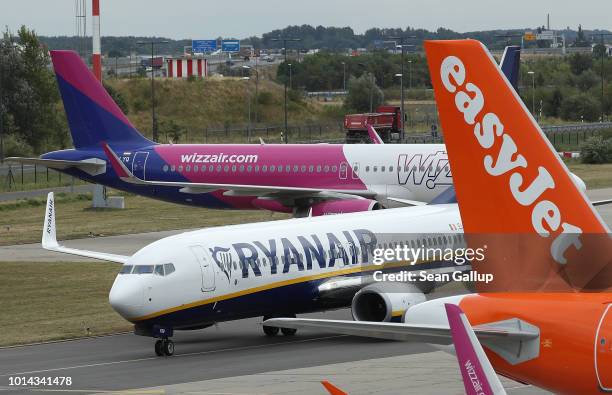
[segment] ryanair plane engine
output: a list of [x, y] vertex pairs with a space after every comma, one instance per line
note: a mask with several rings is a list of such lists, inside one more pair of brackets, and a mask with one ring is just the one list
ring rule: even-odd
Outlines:
[[367, 321], [384, 322], [395, 321], [400, 322], [404, 313], [409, 307], [426, 301], [425, 296], [418, 286], [408, 283], [382, 282], [372, 284], [363, 288], [355, 294], [352, 300], [351, 309], [353, 319], [357, 321]]

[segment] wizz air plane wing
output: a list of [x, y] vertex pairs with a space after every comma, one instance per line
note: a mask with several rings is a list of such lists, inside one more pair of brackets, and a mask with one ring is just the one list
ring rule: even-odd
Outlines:
[[102, 260], [107, 261], [125, 264], [130, 257], [126, 256], [71, 248], [65, 247], [61, 245], [57, 242], [56, 235], [55, 207], [54, 200], [54, 193], [50, 192], [48, 195], [45, 216], [43, 226], [42, 243], [42, 247], [47, 250], [74, 255]]
[[134, 184], [159, 186], [174, 187], [182, 188], [180, 192], [189, 193], [205, 193], [221, 189], [228, 191], [224, 193], [227, 196], [260, 196], [273, 194], [296, 195], [304, 196], [317, 195], [317, 197], [327, 197], [336, 199], [362, 197], [366, 197], [371, 198], [376, 196], [376, 192], [368, 190], [327, 189], [292, 187], [238, 184], [227, 184], [184, 182], [151, 181], [143, 180], [135, 176], [123, 163], [107, 144], [103, 144], [104, 151], [109, 159], [114, 170], [122, 181]]
[[452, 304], [445, 304], [445, 307], [456, 354], [467, 395], [505, 395], [506, 393], [500, 381], [475, 334], [467, 318], [459, 306]]

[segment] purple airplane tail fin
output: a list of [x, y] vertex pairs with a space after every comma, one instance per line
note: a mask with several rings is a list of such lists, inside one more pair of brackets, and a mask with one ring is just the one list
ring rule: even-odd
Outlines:
[[500, 62], [500, 68], [516, 91], [519, 92], [518, 81], [520, 70], [520, 56], [521, 46], [507, 46], [504, 51], [502, 58]]
[[371, 140], [373, 145], [374, 144], [384, 144], [383, 140], [381, 139], [379, 135], [374, 128], [370, 125], [367, 126], [367, 128], [369, 137]]
[[75, 148], [97, 147], [102, 141], [111, 144], [119, 143], [126, 147], [134, 147], [151, 145], [153, 143], [140, 134], [113, 100], [101, 83], [96, 79], [76, 52], [59, 50], [51, 52], [51, 57], [59, 88], [62, 98], [71, 134]]
[[497, 376], [465, 315], [458, 305], [450, 304], [445, 304], [446, 311], [459, 365], [463, 380], [465, 389], [468, 395], [498, 395], [506, 393]]

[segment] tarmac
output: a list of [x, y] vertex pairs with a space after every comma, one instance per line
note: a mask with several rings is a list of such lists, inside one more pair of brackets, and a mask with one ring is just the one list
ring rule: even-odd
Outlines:
[[[145, 394], [325, 394], [320, 380], [328, 380], [351, 394], [457, 394], [465, 393], [455, 357], [428, 344], [376, 340], [312, 331], [299, 331], [296, 336], [267, 338], [263, 335], [259, 318], [224, 323], [200, 331], [178, 332], [175, 336], [176, 354], [168, 359], [154, 356], [152, 339], [126, 334], [14, 347], [0, 349], [0, 394], [52, 392], [57, 393]], [[74, 240], [64, 243], [69, 246], [130, 255], [139, 248], [162, 237], [182, 231], [167, 231], [151, 233]], [[42, 250], [39, 244], [0, 247], [0, 261], [65, 261], [67, 257]], [[72, 377], [72, 386], [22, 387], [10, 386], [10, 380], [16, 377]], [[502, 378], [502, 382], [509, 394], [544, 394], [542, 390]], [[344, 309], [303, 316], [335, 319], [350, 319], [350, 310]], [[587, 192], [592, 201], [612, 197], [612, 188]], [[612, 205], [597, 207], [607, 224], [612, 223]], [[431, 297], [443, 296], [446, 291], [440, 290]]]
[[[0, 349], [0, 394], [52, 392], [56, 393], [157, 394], [325, 394], [320, 380], [329, 380], [351, 394], [459, 394], [463, 392], [463, 386], [455, 357], [424, 343], [395, 342], [346, 336], [313, 331], [302, 331], [291, 337], [279, 336], [272, 338], [264, 336], [260, 324], [261, 318], [222, 323], [217, 326], [194, 332], [177, 332], [173, 339], [176, 346], [175, 356], [166, 358], [155, 357], [153, 349], [153, 339], [126, 334]], [[36, 388], [10, 386], [10, 380], [16, 377], [70, 377], [73, 385]], [[507, 388], [513, 388], [512, 394], [533, 394], [544, 393], [537, 389], [504, 379]], [[334, 311], [303, 316], [335, 319], [350, 319], [350, 310], [343, 309]]]

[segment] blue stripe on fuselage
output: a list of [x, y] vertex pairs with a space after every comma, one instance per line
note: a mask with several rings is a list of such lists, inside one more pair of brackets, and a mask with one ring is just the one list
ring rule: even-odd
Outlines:
[[[120, 180], [114, 171], [104, 152], [96, 149], [80, 150], [74, 149], [50, 152], [40, 156], [44, 159], [79, 161], [92, 158], [101, 159], [107, 161], [106, 173], [95, 176], [90, 175], [80, 170], [72, 168], [60, 171], [86, 181], [103, 185], [123, 191], [153, 198], [169, 202], [193, 206], [221, 209], [228, 209], [233, 207], [210, 193], [198, 194], [189, 194], [181, 193], [177, 187], [166, 187], [135, 185]], [[134, 153], [140, 151], [149, 153], [147, 161], [151, 161], [151, 166], [162, 167], [165, 162], [154, 150], [149, 147], [141, 150], [114, 144], [111, 148], [120, 155], [124, 152], [130, 152]], [[179, 172], [174, 172], [171, 179], [165, 181], [189, 182]]]
[[[139, 327], [151, 327], [155, 325], [177, 328], [176, 329], [203, 326], [219, 322], [269, 315], [298, 314], [350, 306], [351, 300], [320, 300], [317, 287], [330, 278], [324, 278], [276, 287], [271, 289], [245, 294], [240, 296], [176, 311], [149, 319], [136, 322]], [[430, 262], [412, 266], [410, 270], [430, 270], [440, 268], [457, 267], [457, 270], [463, 270], [452, 262]], [[405, 267], [400, 267], [384, 271], [387, 273], [408, 269]], [[341, 276], [347, 277], [362, 276], [363, 272], [358, 272]], [[210, 293], [203, 292], [202, 298], [211, 297]]]

